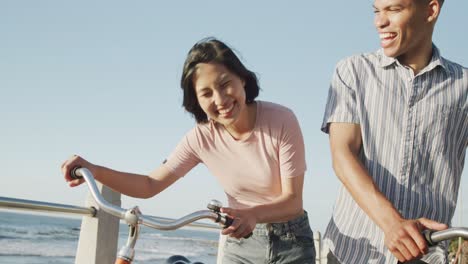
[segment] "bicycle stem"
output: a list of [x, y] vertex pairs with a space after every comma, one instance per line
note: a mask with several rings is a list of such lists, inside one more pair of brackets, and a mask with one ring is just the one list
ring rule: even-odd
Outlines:
[[135, 226], [130, 225], [129, 228], [129, 234], [127, 242], [125, 246], [122, 246], [117, 255], [117, 259], [120, 259], [128, 262], [129, 263], [134, 260], [133, 259], [135, 254], [135, 250], [134, 248], [139, 235], [140, 229], [139, 225], [135, 225]]

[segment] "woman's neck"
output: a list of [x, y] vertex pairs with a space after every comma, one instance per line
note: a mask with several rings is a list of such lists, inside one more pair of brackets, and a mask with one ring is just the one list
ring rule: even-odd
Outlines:
[[242, 140], [250, 136], [251, 133], [255, 126], [257, 113], [257, 103], [253, 102], [245, 105], [244, 111], [242, 111], [237, 121], [230, 125], [224, 127], [234, 139], [238, 140]]

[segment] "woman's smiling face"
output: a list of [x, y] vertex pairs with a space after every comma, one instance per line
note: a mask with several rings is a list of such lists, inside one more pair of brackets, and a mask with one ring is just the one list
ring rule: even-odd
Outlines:
[[200, 63], [196, 66], [196, 70], [192, 80], [198, 102], [202, 109], [210, 119], [225, 126], [229, 126], [238, 122], [242, 112], [246, 110], [246, 101], [245, 82], [238, 76], [227, 69], [224, 65], [217, 63]]

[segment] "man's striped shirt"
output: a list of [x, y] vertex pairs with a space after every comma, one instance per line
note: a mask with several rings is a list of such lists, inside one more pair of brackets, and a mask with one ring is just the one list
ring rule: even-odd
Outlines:
[[[429, 64], [415, 76], [412, 70], [393, 58], [386, 57], [382, 50], [372, 53], [353, 56], [338, 62], [330, 88], [322, 129], [327, 134], [329, 124], [335, 122], [360, 124], [362, 136], [361, 160], [382, 193], [389, 199], [405, 219], [414, 219], [422, 217], [449, 224], [454, 214], [468, 140], [468, 69], [441, 57], [437, 48], [433, 45], [433, 55]], [[384, 244], [384, 234], [355, 202], [347, 190], [342, 185], [336, 202], [333, 215], [324, 237], [332, 251], [342, 263], [358, 264], [363, 263], [398, 263]], [[445, 249], [446, 243], [430, 250], [423, 260], [429, 263], [446, 263]]]

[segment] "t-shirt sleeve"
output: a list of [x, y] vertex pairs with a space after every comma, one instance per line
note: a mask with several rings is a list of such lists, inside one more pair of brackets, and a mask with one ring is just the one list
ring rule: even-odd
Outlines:
[[292, 111], [288, 111], [283, 119], [282, 126], [282, 130], [279, 147], [279, 162], [281, 177], [286, 178], [292, 178], [304, 174], [306, 169], [305, 154], [305, 150], [303, 137], [299, 123], [296, 117]]
[[330, 85], [327, 102], [321, 130], [326, 133], [329, 133], [329, 124], [334, 122], [345, 123], [352, 123], [359, 124], [357, 112], [356, 93], [351, 84], [354, 77], [350, 70], [351, 68], [351, 63], [349, 59], [338, 62]]
[[196, 128], [194, 128], [185, 135], [174, 150], [166, 160], [164, 165], [168, 170], [179, 178], [184, 176], [201, 161], [196, 151], [197, 147], [197, 139]]

